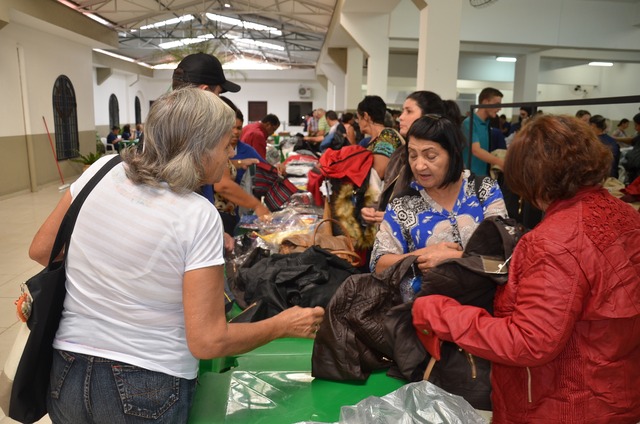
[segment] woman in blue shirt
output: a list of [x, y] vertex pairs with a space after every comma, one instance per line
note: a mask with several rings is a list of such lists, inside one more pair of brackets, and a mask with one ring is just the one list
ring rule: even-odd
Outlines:
[[462, 154], [465, 144], [463, 135], [458, 125], [445, 117], [430, 114], [417, 119], [407, 133], [408, 166], [404, 168], [411, 185], [390, 200], [373, 248], [370, 266], [372, 271], [380, 272], [408, 255], [418, 256], [418, 267], [422, 272], [446, 259], [460, 257], [469, 238], [481, 221], [488, 216], [508, 216], [499, 184], [487, 177], [476, 183], [469, 171], [465, 170]]

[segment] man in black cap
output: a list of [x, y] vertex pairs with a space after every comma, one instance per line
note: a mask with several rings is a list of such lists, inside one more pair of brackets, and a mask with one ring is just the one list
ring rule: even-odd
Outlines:
[[217, 95], [227, 92], [238, 92], [242, 87], [226, 79], [224, 73], [221, 63], [215, 56], [204, 53], [196, 53], [187, 56], [179, 63], [173, 74], [172, 83], [172, 88], [176, 89], [187, 85], [192, 86], [197, 86], [201, 88], [212, 92]]
[[[242, 87], [226, 79], [221, 63], [215, 56], [204, 53], [196, 53], [187, 56], [179, 63], [173, 74], [172, 81], [172, 89], [176, 89], [187, 86], [192, 86], [209, 91], [217, 96], [226, 92], [238, 92]], [[217, 207], [232, 204], [252, 209], [256, 215], [261, 216], [270, 214], [269, 210], [261, 201], [250, 194], [245, 192], [241, 186], [237, 184], [231, 175], [229, 170], [225, 170], [222, 180], [214, 185], [205, 185], [201, 187], [201, 194]], [[235, 213], [219, 209], [220, 214], [223, 219], [226, 234], [233, 234], [237, 219]], [[253, 160], [241, 160], [236, 162], [245, 167], [257, 162]], [[229, 237], [225, 236], [225, 246], [232, 248], [234, 241]], [[223, 99], [234, 111], [238, 111], [237, 107], [228, 99]], [[226, 201], [222, 202], [217, 196], [222, 196]]]
[[[227, 80], [220, 62], [215, 56], [204, 53], [196, 53], [187, 56], [179, 63], [172, 76], [172, 89], [175, 89], [186, 86], [195, 86], [208, 91], [212, 92], [217, 95], [227, 92], [238, 92], [241, 88], [239, 85]], [[144, 141], [144, 137], [140, 137], [138, 144], [138, 150], [142, 152]]]

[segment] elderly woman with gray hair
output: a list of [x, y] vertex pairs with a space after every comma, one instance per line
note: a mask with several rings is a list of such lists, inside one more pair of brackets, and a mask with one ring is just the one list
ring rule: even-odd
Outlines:
[[[244, 353], [279, 337], [312, 337], [323, 316], [322, 308], [291, 308], [272, 318], [252, 324], [227, 324], [224, 311], [223, 278], [223, 233], [221, 220], [214, 206], [194, 191], [203, 184], [213, 184], [220, 179], [232, 150], [229, 144], [236, 114], [214, 94], [195, 88], [183, 88], [166, 94], [153, 103], [146, 123], [144, 152], [129, 149], [123, 152], [123, 162], [115, 166], [96, 186], [81, 209], [66, 257], [67, 291], [62, 318], [53, 344], [54, 354], [48, 403], [49, 415], [54, 423], [138, 422], [142, 417], [147, 422], [186, 423], [194, 392], [199, 359]], [[30, 257], [42, 264], [47, 263], [58, 228], [73, 199], [87, 182], [110, 159], [106, 158], [97, 162], [74, 183], [37, 233], [30, 248]], [[113, 215], [127, 218], [112, 220]]]

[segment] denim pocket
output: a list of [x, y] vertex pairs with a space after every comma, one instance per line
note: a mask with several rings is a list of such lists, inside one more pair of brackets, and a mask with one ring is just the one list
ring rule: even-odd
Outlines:
[[163, 373], [146, 370], [135, 366], [120, 364], [113, 364], [112, 370], [117, 388], [123, 405], [123, 412], [128, 415], [151, 419], [157, 419], [179, 400], [180, 379]]
[[49, 383], [51, 399], [59, 399], [60, 393], [66, 377], [68, 374], [71, 367], [75, 361], [75, 357], [67, 352], [58, 350], [54, 350], [54, 357], [51, 368], [50, 377], [50, 385]]

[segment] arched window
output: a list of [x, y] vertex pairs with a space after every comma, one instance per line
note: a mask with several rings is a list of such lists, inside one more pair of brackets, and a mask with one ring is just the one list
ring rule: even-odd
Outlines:
[[134, 110], [135, 108], [135, 124], [139, 124], [142, 123], [141, 116], [141, 109], [140, 100], [138, 96], [136, 96], [135, 99]]
[[72, 84], [69, 78], [64, 75], [60, 75], [56, 80], [54, 84], [52, 98], [54, 117], [55, 145], [57, 160], [62, 160], [77, 157], [79, 153], [78, 128], [77, 121], [77, 109], [75, 92]]
[[109, 100], [109, 130], [115, 126], [120, 126], [119, 115], [119, 105], [118, 100], [115, 94], [111, 94]]

